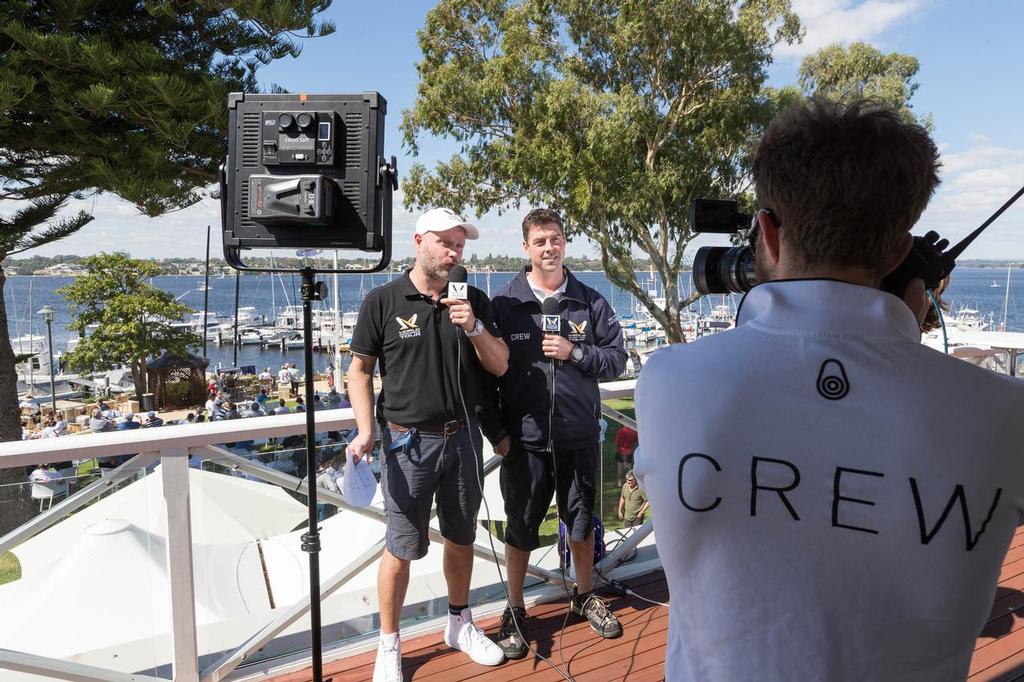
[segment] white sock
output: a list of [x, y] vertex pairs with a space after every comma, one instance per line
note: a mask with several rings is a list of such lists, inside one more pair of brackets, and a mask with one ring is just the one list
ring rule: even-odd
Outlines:
[[394, 648], [398, 646], [399, 640], [399, 634], [398, 632], [386, 634], [381, 631], [380, 637], [380, 641], [384, 646], [386, 648]]

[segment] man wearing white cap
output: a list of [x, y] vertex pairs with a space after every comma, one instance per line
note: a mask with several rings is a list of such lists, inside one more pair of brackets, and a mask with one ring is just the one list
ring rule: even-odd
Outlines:
[[[386, 544], [377, 576], [381, 632], [373, 681], [402, 680], [399, 619], [409, 579], [410, 562], [427, 554], [431, 505], [436, 496], [441, 533], [444, 537], [444, 572], [448, 588], [449, 616], [444, 639], [449, 646], [467, 653], [479, 665], [497, 665], [504, 661], [504, 653], [475, 626], [468, 605], [477, 514], [482, 497], [481, 485], [482, 439], [474, 412], [480, 396], [479, 379], [484, 371], [500, 377], [508, 367], [508, 350], [495, 323], [489, 299], [479, 289], [469, 288], [465, 300], [448, 296], [449, 271], [461, 261], [466, 240], [479, 238], [477, 228], [449, 209], [439, 208], [426, 212], [417, 222], [414, 237], [417, 261], [402, 277], [372, 291], [363, 302], [351, 344], [353, 358], [349, 371], [349, 392], [359, 432], [348, 449], [355, 461], [373, 449], [375, 421], [380, 424], [382, 445], [381, 486], [387, 515]], [[372, 377], [378, 360], [383, 386], [374, 412]]]

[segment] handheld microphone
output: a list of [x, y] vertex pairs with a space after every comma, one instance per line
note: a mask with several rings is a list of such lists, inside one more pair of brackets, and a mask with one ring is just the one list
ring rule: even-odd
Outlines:
[[448, 298], [460, 300], [468, 300], [467, 270], [462, 265], [455, 265], [450, 269], [448, 279]]
[[542, 313], [542, 330], [544, 333], [561, 334], [561, 317], [559, 313], [559, 301], [554, 297], [547, 297], [542, 303], [541, 309]]
[[[558, 299], [549, 296], [543, 300], [541, 307], [542, 329], [543, 333], [561, 334], [561, 317], [559, 313], [559, 304]], [[553, 454], [554, 450], [553, 443], [553, 433], [555, 389], [556, 358], [550, 358], [549, 391], [548, 431], [548, 443], [547, 450]]]

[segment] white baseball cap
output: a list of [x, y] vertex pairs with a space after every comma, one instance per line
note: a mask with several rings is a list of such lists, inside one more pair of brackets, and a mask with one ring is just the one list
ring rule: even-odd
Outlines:
[[478, 239], [479, 235], [478, 228], [473, 224], [466, 221], [452, 210], [447, 208], [436, 208], [428, 211], [418, 218], [415, 233], [420, 235], [430, 232], [443, 232], [456, 227], [461, 227], [465, 230], [467, 239]]

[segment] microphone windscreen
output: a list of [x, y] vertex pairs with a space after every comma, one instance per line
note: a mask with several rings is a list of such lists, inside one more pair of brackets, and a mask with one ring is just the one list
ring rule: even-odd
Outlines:
[[542, 315], [559, 315], [559, 301], [554, 297], [546, 297], [542, 303]]
[[463, 283], [467, 281], [467, 272], [466, 268], [460, 265], [454, 265], [449, 271], [448, 282]]

